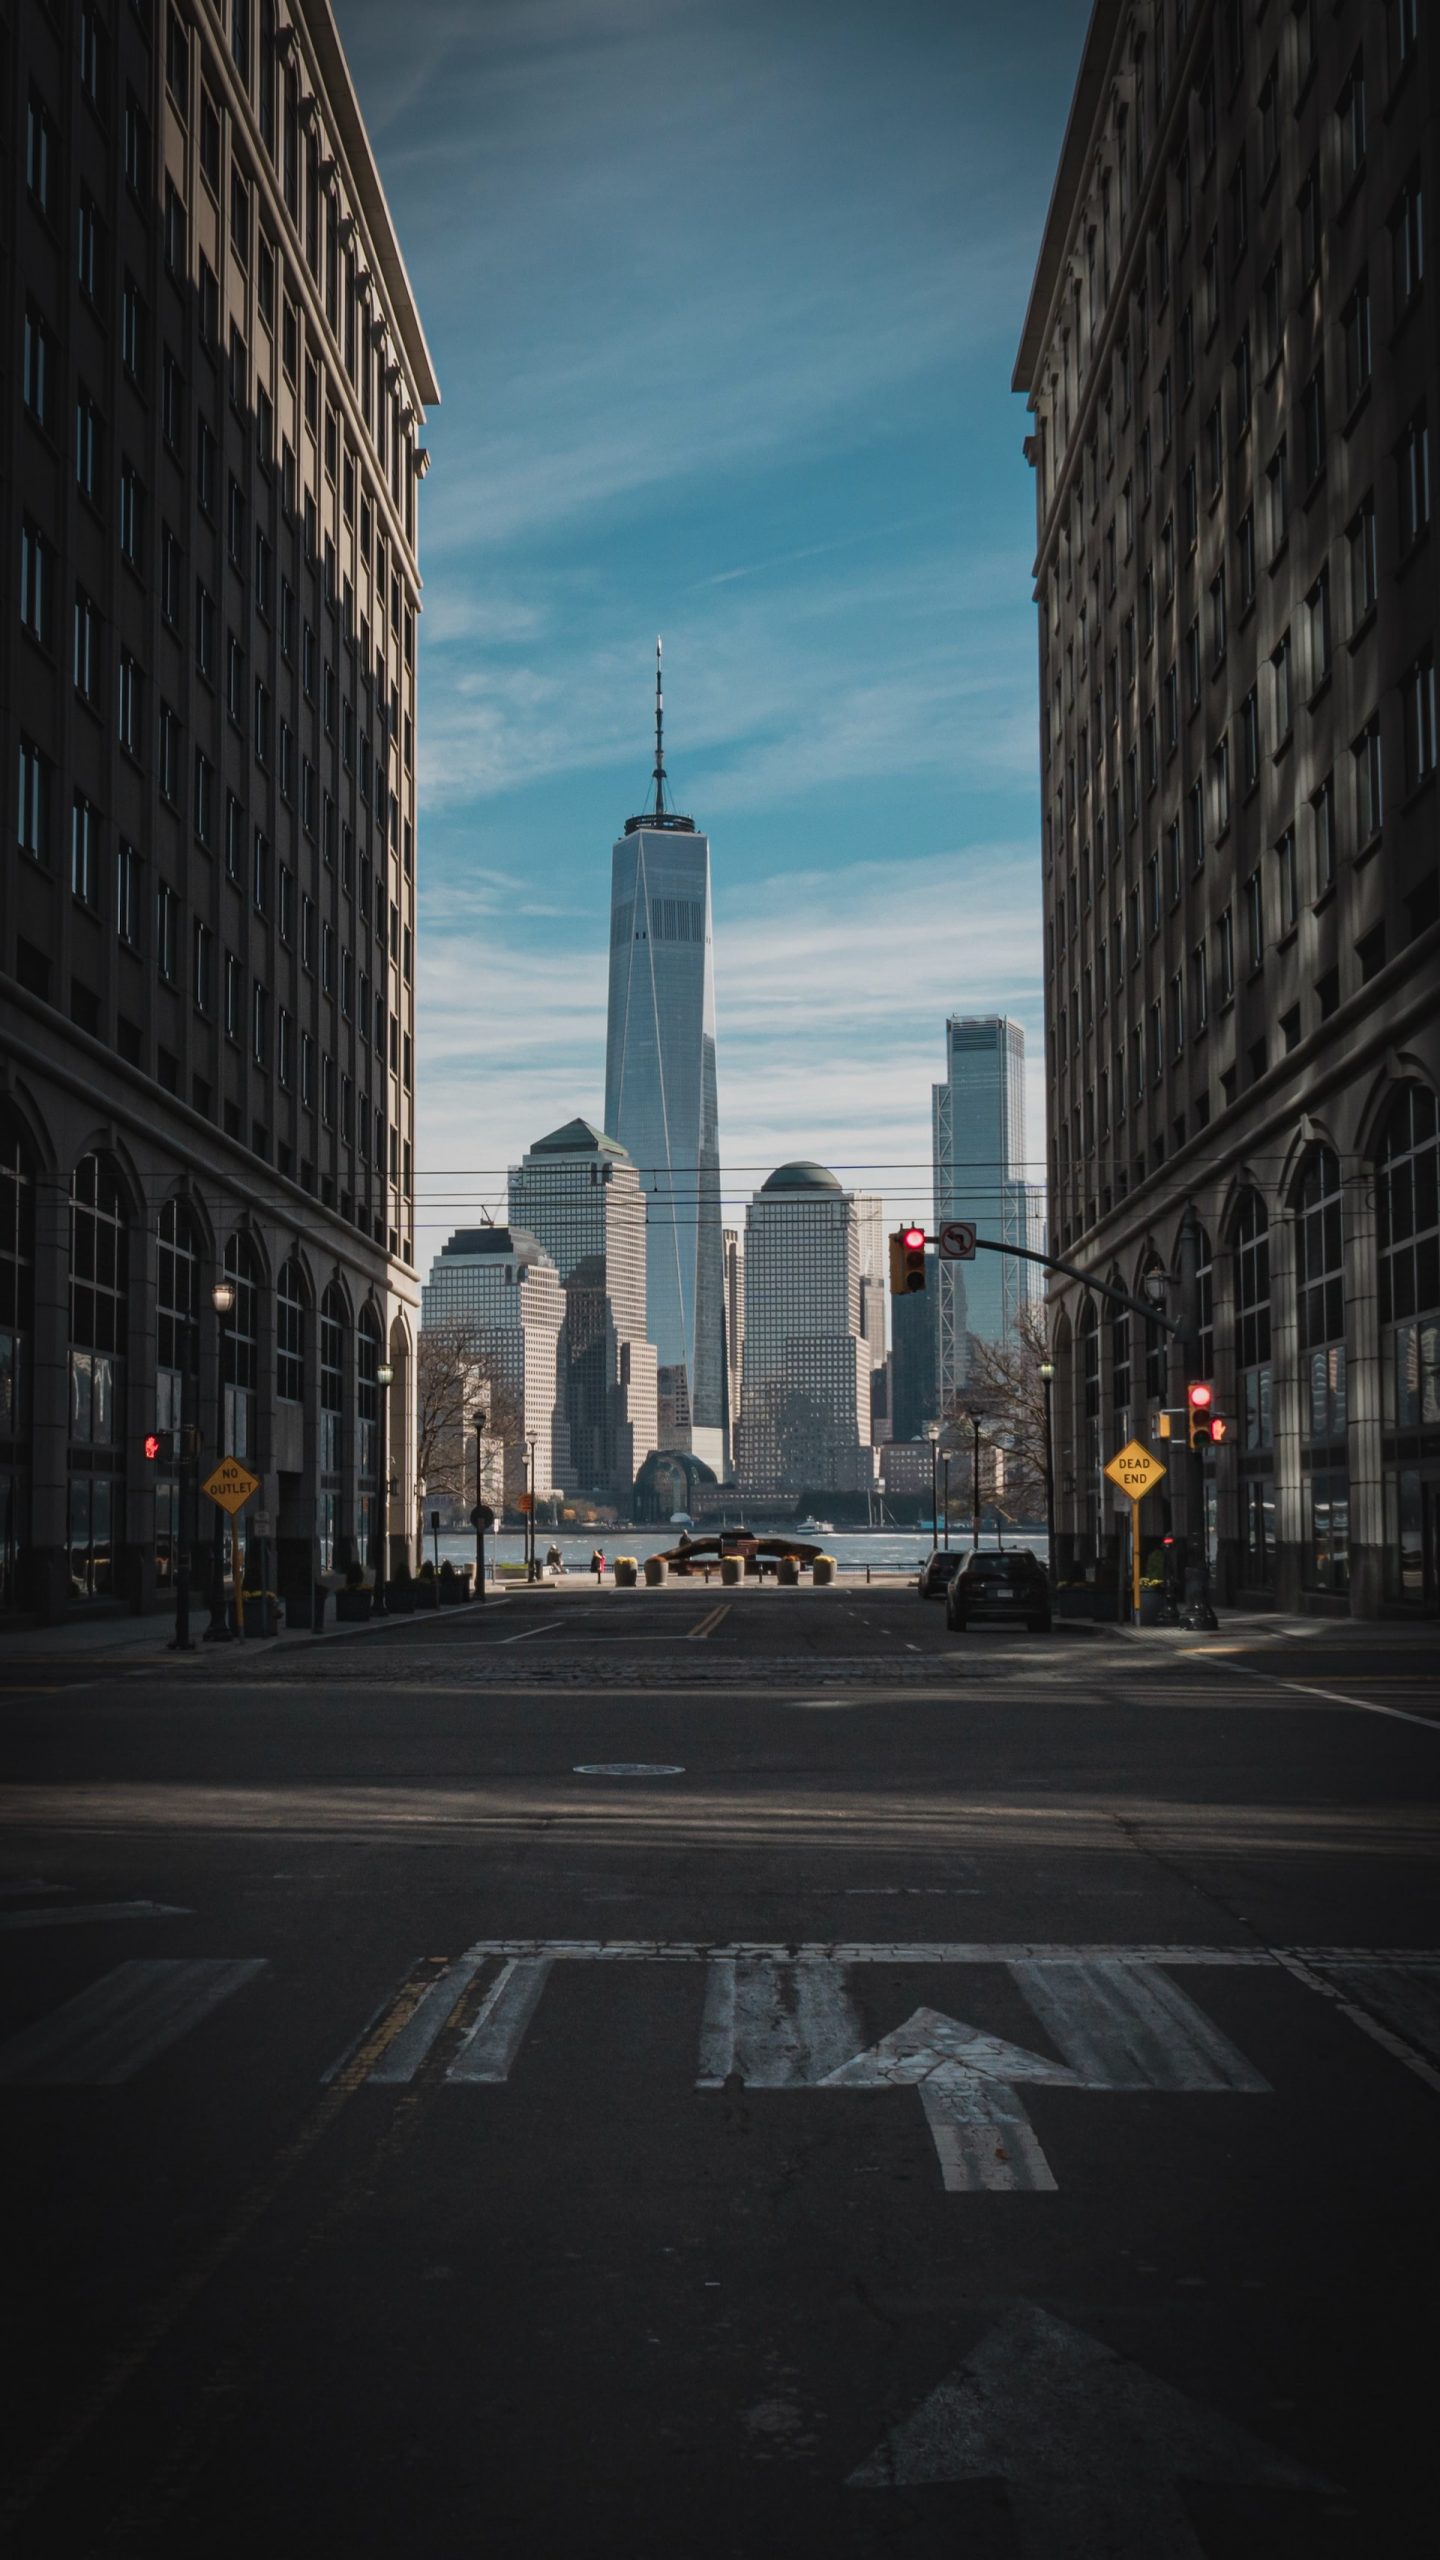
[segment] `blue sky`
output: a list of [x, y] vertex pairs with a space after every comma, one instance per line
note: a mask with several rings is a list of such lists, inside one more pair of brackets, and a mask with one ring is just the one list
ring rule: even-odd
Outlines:
[[[948, 1010], [1014, 1013], [1038, 1061], [1041, 1027], [1032, 488], [1010, 374], [1087, 14], [1069, 0], [420, 0], [338, 0], [336, 10], [442, 383], [422, 508], [420, 1088], [421, 1267], [456, 1222], [503, 1201], [504, 1170], [533, 1139], [576, 1112], [601, 1116], [610, 842], [647, 795], [655, 634], [665, 637], [668, 762], [675, 798], [712, 836], [722, 1152], [734, 1212], [777, 1161], [813, 1154], [910, 1214], [928, 1210], [929, 1096]], [[1039, 1078], [1032, 1063], [1029, 1155], [1040, 1170]]]

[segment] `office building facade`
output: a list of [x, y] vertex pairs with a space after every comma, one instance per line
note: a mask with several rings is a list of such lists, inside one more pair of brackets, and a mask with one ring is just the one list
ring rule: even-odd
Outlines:
[[[1033, 1205], [1024, 1152], [1024, 1036], [1020, 1025], [1002, 1017], [951, 1017], [946, 1022], [946, 1077], [932, 1088], [933, 1189], [935, 1232], [950, 1219], [969, 1220], [983, 1235], [1004, 1244], [1027, 1247], [1032, 1243]], [[983, 1252], [970, 1262], [937, 1261], [937, 1377], [942, 1411], [948, 1411], [973, 1374], [972, 1341], [997, 1345], [1013, 1337], [1020, 1311], [1034, 1291], [1029, 1267], [1023, 1260], [1000, 1252]]]
[[[141, 1455], [146, 1431], [198, 1427], [206, 1473], [220, 1433], [260, 1479], [273, 1571], [293, 1603], [322, 1567], [373, 1553], [382, 1509], [377, 1369], [390, 1365], [387, 1475], [406, 1469], [413, 1401], [413, 1014], [418, 438], [434, 372], [328, 0], [227, 7], [16, 8], [5, 15], [12, 248], [0, 284], [13, 391], [0, 416], [11, 608], [0, 621], [0, 698], [15, 834], [0, 883], [0, 1159], [4, 1276], [0, 1418], [4, 1599], [49, 1616], [85, 1600], [148, 1604], [200, 1531], [193, 1480]], [[404, 1482], [387, 1510], [397, 1540], [413, 1514]], [[223, 1326], [212, 1311], [216, 1285], [235, 1299]]]
[[531, 1232], [515, 1225], [456, 1231], [435, 1259], [422, 1293], [421, 1332], [439, 1334], [468, 1373], [489, 1383], [489, 1441], [503, 1446], [503, 1497], [511, 1507], [529, 1489], [541, 1496], [566, 1489], [570, 1481], [568, 1439], [560, 1376], [560, 1341], [566, 1313], [564, 1293], [554, 1262]]
[[[1208, 1460], [1204, 1519], [1188, 1521], [1177, 1485], [1169, 1517], [1214, 1554], [1223, 1596], [1326, 1611], [1436, 1606], [1440, 1497], [1440, 1060], [1434, 442], [1440, 411], [1435, 269], [1440, 44], [1417, 0], [1302, 0], [1284, 9], [1099, 3], [1092, 19], [1014, 378], [1029, 399], [1037, 502], [1051, 1224], [1054, 1250], [1101, 1277], [1190, 1299], [1194, 1360], [1213, 1381], [1231, 1436]], [[1184, 1364], [1157, 1333], [1065, 1281], [1052, 1294], [1060, 1529], [1073, 1554], [1094, 1553], [1114, 1529], [1103, 1459], [1184, 1393]]]
[[559, 1344], [560, 1398], [566, 1417], [570, 1484], [576, 1491], [603, 1496], [628, 1507], [637, 1474], [657, 1444], [656, 1355], [646, 1335], [646, 1208], [635, 1168], [622, 1146], [579, 1118], [538, 1141], [508, 1178], [511, 1222], [533, 1233], [556, 1266], [565, 1298], [565, 1319]]
[[657, 735], [653, 809], [629, 820], [612, 853], [605, 1127], [624, 1145], [639, 1173], [647, 1206], [647, 1299], [649, 1334], [658, 1355], [662, 1445], [696, 1452], [719, 1476], [726, 1472], [728, 1433], [709, 839], [666, 805], [657, 662]]
[[863, 1490], [874, 1480], [870, 1411], [871, 1349], [861, 1326], [862, 1246], [857, 1203], [830, 1171], [811, 1162], [795, 1162], [773, 1172], [748, 1206], [745, 1248], [745, 1351], [737, 1476], [743, 1496], [760, 1497]]

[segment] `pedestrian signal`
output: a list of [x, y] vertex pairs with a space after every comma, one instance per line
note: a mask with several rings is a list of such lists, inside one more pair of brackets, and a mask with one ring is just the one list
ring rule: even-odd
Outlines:
[[148, 1462], [158, 1462], [161, 1458], [169, 1455], [169, 1435], [152, 1432], [145, 1435], [143, 1443], [143, 1455]]
[[918, 1226], [910, 1225], [892, 1234], [889, 1239], [890, 1293], [895, 1295], [919, 1293], [926, 1288], [925, 1231]]

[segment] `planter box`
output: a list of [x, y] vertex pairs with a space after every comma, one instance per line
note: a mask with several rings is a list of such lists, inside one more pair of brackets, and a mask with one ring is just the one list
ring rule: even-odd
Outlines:
[[735, 1557], [723, 1557], [720, 1562], [720, 1578], [723, 1586], [737, 1586], [742, 1580], [742, 1559]]
[[271, 1599], [255, 1600], [247, 1598], [244, 1603], [244, 1630], [246, 1637], [262, 1638], [275, 1635], [279, 1630], [279, 1611], [277, 1602]]
[[441, 1606], [458, 1606], [469, 1602], [471, 1595], [469, 1576], [456, 1576], [448, 1582], [442, 1577], [437, 1586]]
[[439, 1597], [437, 1583], [432, 1579], [427, 1581], [417, 1581], [414, 1591], [414, 1605], [417, 1610], [436, 1610], [439, 1606]]
[[392, 1614], [412, 1614], [417, 1606], [416, 1592], [413, 1583], [402, 1586], [392, 1583], [387, 1586], [387, 1611]]
[[815, 1587], [832, 1585], [835, 1578], [835, 1560], [827, 1556], [815, 1558], [812, 1567], [812, 1580]]
[[1149, 1627], [1158, 1626], [1165, 1622], [1165, 1596], [1163, 1591], [1142, 1589], [1139, 1596], [1139, 1609], [1138, 1624]]
[[786, 1557], [779, 1560], [777, 1575], [778, 1584], [788, 1587], [799, 1587], [799, 1567], [797, 1559]]
[[665, 1582], [667, 1570], [665, 1560], [660, 1557], [650, 1557], [645, 1560], [643, 1568], [645, 1584], [649, 1587], [655, 1587]]
[[338, 1623], [366, 1622], [371, 1615], [373, 1595], [369, 1589], [352, 1590], [342, 1589], [335, 1593], [336, 1618]]
[[617, 1560], [613, 1569], [615, 1587], [631, 1589], [637, 1587], [637, 1568], [634, 1560]]

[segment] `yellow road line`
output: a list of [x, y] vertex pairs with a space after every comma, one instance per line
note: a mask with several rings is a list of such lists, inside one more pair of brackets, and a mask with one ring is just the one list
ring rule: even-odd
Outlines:
[[714, 1608], [695, 1626], [689, 1632], [689, 1640], [706, 1638], [713, 1634], [723, 1620], [728, 1615], [732, 1604], [722, 1603]]

